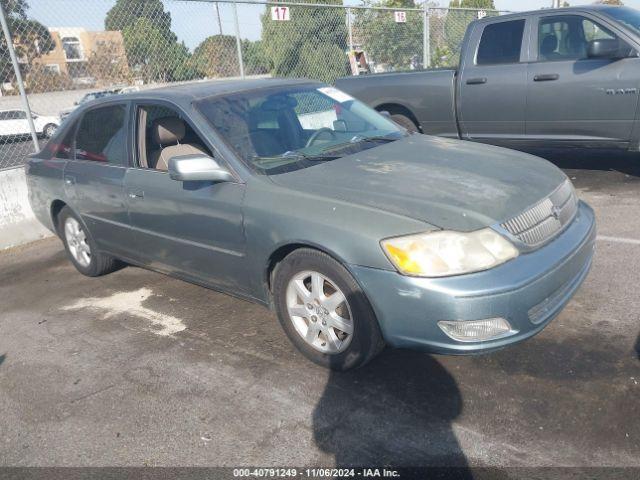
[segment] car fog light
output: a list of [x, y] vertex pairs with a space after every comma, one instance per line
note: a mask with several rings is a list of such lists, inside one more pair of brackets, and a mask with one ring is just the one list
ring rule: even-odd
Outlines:
[[511, 327], [508, 321], [502, 318], [492, 318], [490, 319], [467, 321], [442, 321], [438, 322], [439, 327], [450, 337], [455, 340], [463, 342], [475, 342], [488, 340], [506, 336], [517, 333]]

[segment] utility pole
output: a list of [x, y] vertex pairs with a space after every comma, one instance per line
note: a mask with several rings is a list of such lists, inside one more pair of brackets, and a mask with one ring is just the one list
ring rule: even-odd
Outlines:
[[222, 35], [222, 26], [220, 14], [219, 5], [217, 1], [215, 4], [216, 10], [216, 14], [218, 22], [219, 30], [219, 34]]

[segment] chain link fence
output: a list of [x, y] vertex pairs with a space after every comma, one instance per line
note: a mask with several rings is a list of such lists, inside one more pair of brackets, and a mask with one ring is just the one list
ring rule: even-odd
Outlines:
[[404, 9], [287, 2], [268, 3], [249, 0], [144, 0], [19, 0], [1, 0], [6, 29], [0, 40], [0, 169], [22, 165], [27, 155], [40, 148], [76, 106], [95, 98], [180, 82], [264, 76], [306, 77], [331, 83], [340, 76], [457, 65], [461, 43], [468, 24], [479, 16], [497, 15], [502, 12], [436, 8], [427, 4]]

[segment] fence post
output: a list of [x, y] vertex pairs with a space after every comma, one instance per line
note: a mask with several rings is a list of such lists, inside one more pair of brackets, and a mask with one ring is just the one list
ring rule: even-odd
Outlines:
[[234, 20], [235, 26], [235, 34], [236, 38], [237, 54], [239, 65], [241, 78], [244, 79], [245, 77], [243, 60], [242, 49], [240, 34], [239, 22], [238, 18], [237, 5], [236, 1], [233, 1]]
[[427, 1], [425, 0], [423, 4], [423, 68], [430, 68], [430, 30], [429, 11]]
[[347, 21], [348, 33], [349, 49], [350, 53], [354, 51], [353, 40], [352, 24], [351, 15], [351, 8], [347, 7], [346, 9]]
[[35, 152], [39, 151], [39, 144], [31, 110], [24, 86], [20, 70], [18, 61], [13, 44], [12, 38], [9, 30], [5, 15], [4, 8], [0, 2], [0, 21], [7, 46], [16, 77], [16, 80], [24, 109], [26, 113], [28, 123], [30, 130]]

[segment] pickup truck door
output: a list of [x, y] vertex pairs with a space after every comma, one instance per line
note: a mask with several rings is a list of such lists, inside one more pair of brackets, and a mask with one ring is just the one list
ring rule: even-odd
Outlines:
[[528, 20], [524, 17], [504, 21], [478, 22], [469, 34], [460, 67], [460, 77], [457, 84], [458, 114], [462, 138], [498, 143], [502, 140], [518, 139], [523, 137], [525, 132], [526, 89], [527, 67], [525, 55], [528, 36], [525, 34]]
[[640, 60], [637, 56], [625, 58], [588, 58], [589, 41], [601, 39], [611, 40], [620, 38], [613, 26], [586, 13], [561, 15], [539, 14], [532, 32], [531, 50], [533, 57], [529, 67], [527, 82], [527, 114], [526, 129], [527, 137], [532, 140], [542, 139], [554, 141], [559, 145], [627, 146], [630, 139], [636, 113], [640, 75]]

